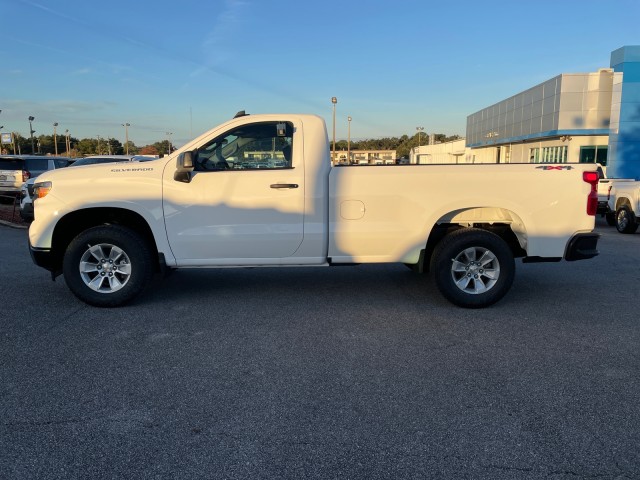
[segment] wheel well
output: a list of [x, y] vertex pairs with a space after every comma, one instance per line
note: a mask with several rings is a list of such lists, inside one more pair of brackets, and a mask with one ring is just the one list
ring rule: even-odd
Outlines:
[[630, 208], [631, 210], [631, 204], [628, 198], [624, 197], [621, 198], [617, 199], [616, 200], [616, 211], [620, 208], [624, 206], [626, 206]]
[[140, 235], [153, 252], [154, 258], [158, 258], [158, 251], [153, 234], [146, 220], [136, 212], [119, 208], [107, 208], [99, 207], [78, 210], [70, 213], [61, 218], [56, 225], [52, 240], [52, 256], [55, 268], [54, 274], [61, 273], [63, 256], [69, 243], [80, 233], [92, 227], [111, 224], [127, 227]]
[[475, 223], [467, 226], [463, 226], [458, 224], [438, 224], [432, 230], [429, 236], [426, 247], [421, 256], [422, 271], [426, 272], [430, 270], [431, 261], [434, 250], [440, 241], [448, 234], [454, 231], [469, 227], [485, 230], [496, 234], [506, 242], [516, 258], [526, 256], [526, 252], [521, 246], [516, 235], [509, 224], [503, 223]]

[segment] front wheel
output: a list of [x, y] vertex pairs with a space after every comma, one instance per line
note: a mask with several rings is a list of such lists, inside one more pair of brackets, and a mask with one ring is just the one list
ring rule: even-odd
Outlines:
[[515, 273], [515, 264], [513, 254], [510, 248], [502, 238], [495, 234], [484, 230], [472, 228], [465, 228], [453, 232], [444, 237], [434, 251], [432, 267], [437, 285], [443, 296], [456, 305], [467, 308], [482, 308], [493, 304], [501, 299], [511, 287]]
[[134, 231], [120, 226], [109, 225], [91, 228], [79, 234], [68, 246], [63, 261], [63, 270], [65, 281], [73, 293], [81, 300], [91, 305], [102, 307], [116, 307], [128, 302], [141, 292], [150, 281], [153, 274], [153, 257], [150, 249], [143, 239]]
[[631, 234], [636, 232], [638, 228], [638, 224], [634, 214], [628, 206], [624, 205], [616, 210], [615, 224], [616, 228], [620, 233]]

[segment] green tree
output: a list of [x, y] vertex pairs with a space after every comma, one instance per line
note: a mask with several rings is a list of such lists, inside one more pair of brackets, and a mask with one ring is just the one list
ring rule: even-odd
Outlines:
[[[128, 144], [128, 154], [133, 155], [139, 154], [138, 153], [140, 149], [131, 141], [129, 141]], [[127, 153], [126, 144], [124, 147], [123, 145], [124, 152]]]
[[175, 150], [168, 139], [163, 141], [157, 142], [152, 145], [155, 148], [159, 155], [165, 155]]
[[75, 142], [74, 148], [83, 156], [86, 156], [95, 154], [97, 150], [97, 140], [92, 138], [85, 138]]
[[110, 138], [107, 140], [108, 154], [115, 155], [122, 155], [124, 154], [124, 150], [123, 146], [120, 141], [114, 138]]

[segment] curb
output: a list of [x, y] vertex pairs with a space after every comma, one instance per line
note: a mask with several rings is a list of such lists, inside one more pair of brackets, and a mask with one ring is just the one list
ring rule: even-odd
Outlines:
[[28, 225], [18, 225], [4, 220], [0, 220], [0, 225], [3, 225], [11, 228], [20, 229], [28, 229]]

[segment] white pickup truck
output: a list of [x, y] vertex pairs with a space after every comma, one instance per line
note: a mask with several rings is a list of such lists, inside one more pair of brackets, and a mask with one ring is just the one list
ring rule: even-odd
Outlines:
[[632, 179], [612, 179], [609, 194], [608, 207], [611, 212], [615, 212], [614, 216], [616, 229], [621, 233], [629, 234], [636, 232], [640, 223], [640, 181], [636, 181]]
[[316, 115], [238, 115], [232, 120], [212, 129], [166, 158], [135, 165], [99, 165], [65, 169], [41, 175], [36, 186], [35, 219], [29, 230], [30, 252], [35, 263], [51, 271], [53, 278], [62, 272], [72, 293], [89, 304], [106, 307], [119, 306], [142, 292], [155, 271], [178, 268], [279, 266], [324, 266], [367, 263], [400, 262], [419, 272], [431, 271], [443, 296], [462, 307], [485, 307], [501, 299], [511, 286], [515, 270], [514, 257], [527, 262], [587, 259], [597, 255], [598, 234], [593, 232], [597, 202], [598, 174], [594, 165], [582, 164], [544, 165], [537, 164], [427, 165], [332, 167], [325, 122]]
[[611, 226], [616, 226], [616, 210], [610, 208], [611, 191], [613, 188], [614, 184], [619, 184], [625, 182], [634, 182], [634, 179], [610, 178], [605, 177], [601, 167], [598, 167], [598, 171], [600, 175], [599, 183], [597, 187], [598, 201], [598, 206], [597, 213], [605, 218], [608, 225]]

